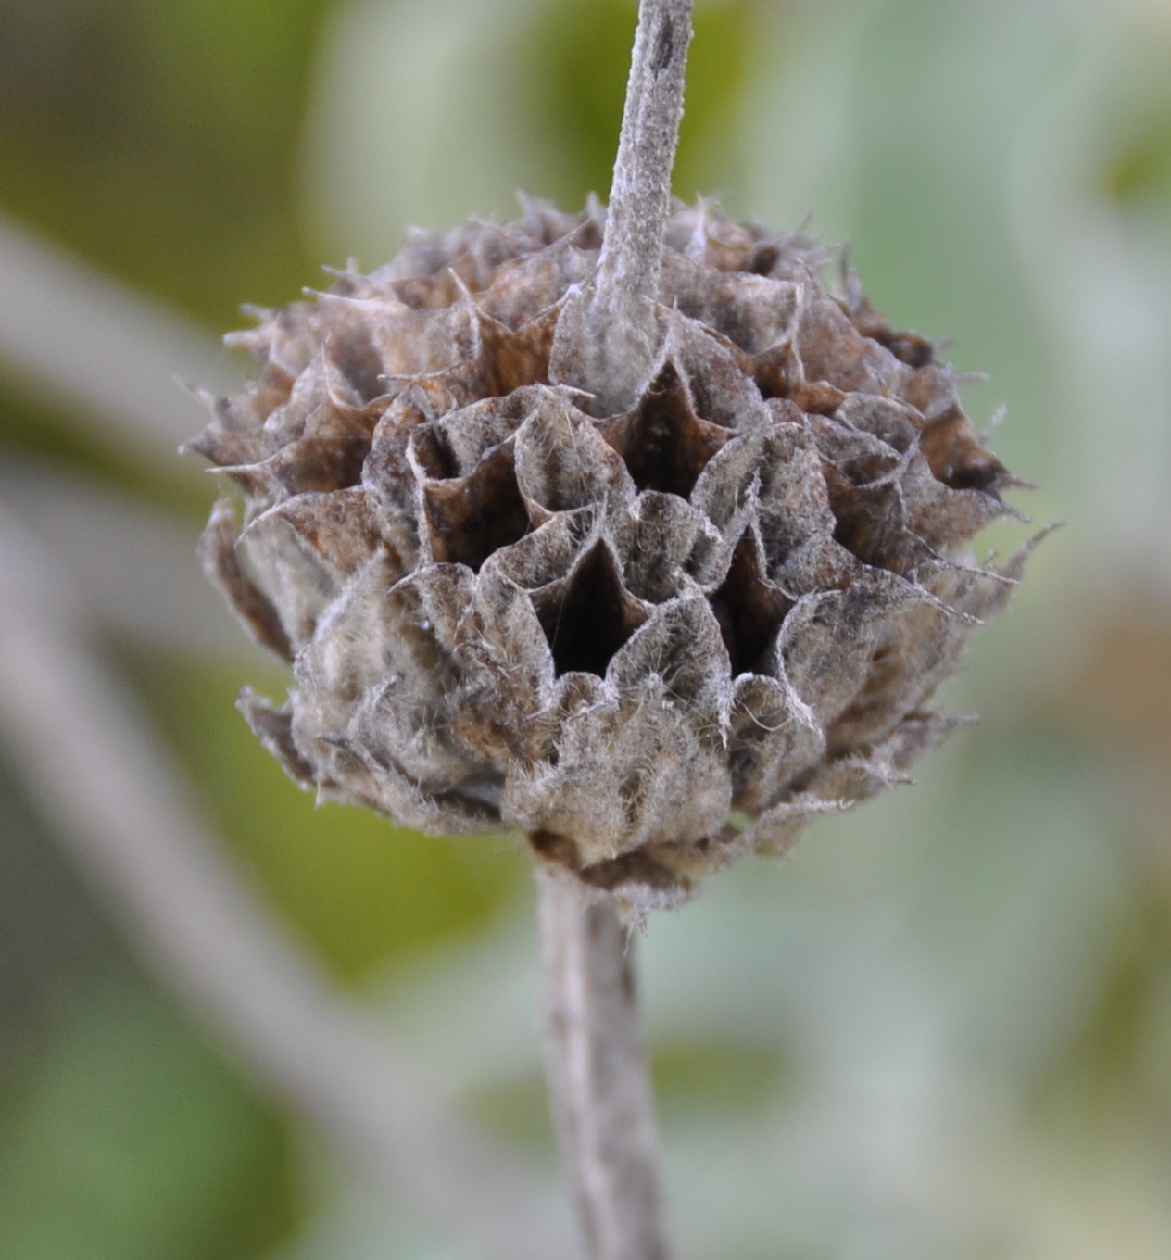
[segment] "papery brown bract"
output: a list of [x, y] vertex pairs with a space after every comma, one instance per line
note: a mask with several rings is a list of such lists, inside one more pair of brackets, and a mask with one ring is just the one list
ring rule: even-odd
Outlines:
[[605, 212], [595, 205], [572, 217], [535, 201], [518, 222], [412, 235], [393, 263], [371, 275], [341, 274], [329, 292], [262, 316], [257, 330], [232, 338], [260, 361], [260, 378], [241, 395], [217, 402], [214, 423], [189, 446], [229, 473], [244, 497], [241, 521], [231, 499], [216, 506], [204, 543], [205, 565], [257, 638], [292, 662], [295, 684], [282, 708], [246, 692], [240, 704], [257, 733], [300, 784], [432, 832], [519, 830], [538, 853], [635, 914], [687, 898], [706, 875], [745, 851], [784, 852], [807, 820], [904, 780], [906, 767], [956, 723], [926, 708], [938, 684], [955, 669], [972, 628], [1004, 606], [1024, 554], [999, 571], [974, 564], [965, 549], [981, 526], [1009, 514], [999, 491], [1013, 480], [977, 439], [958, 399], [956, 376], [921, 336], [890, 330], [846, 269], [837, 295], [819, 280], [828, 256], [810, 241], [728, 221], [707, 205], [676, 210], [668, 225], [653, 370], [629, 411], [595, 416], [561, 317], [595, 272]]

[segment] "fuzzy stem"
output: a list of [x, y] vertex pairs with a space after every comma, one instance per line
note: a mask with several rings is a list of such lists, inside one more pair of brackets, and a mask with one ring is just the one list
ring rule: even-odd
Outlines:
[[658, 344], [654, 304], [658, 296], [666, 220], [671, 210], [671, 179], [679, 125], [682, 116], [686, 59], [690, 41], [693, 0], [641, 0], [619, 146], [613, 173], [610, 200], [595, 285], [578, 334], [582, 385], [595, 395], [597, 414], [611, 414], [632, 404], [651, 367]]
[[667, 1260], [670, 1254], [661, 1196], [653, 1099], [645, 1048], [639, 1024], [628, 931], [608, 902], [587, 904], [564, 876], [537, 869], [538, 905], [546, 1010], [546, 1056], [553, 1114], [563, 1158], [572, 1181], [589, 1260]]
[[641, 0], [618, 151], [613, 172], [608, 216], [599, 263], [594, 305], [600, 310], [620, 310], [633, 302], [658, 298], [665, 221], [670, 211], [672, 174], [679, 125], [682, 117], [686, 62], [691, 33], [692, 0]]

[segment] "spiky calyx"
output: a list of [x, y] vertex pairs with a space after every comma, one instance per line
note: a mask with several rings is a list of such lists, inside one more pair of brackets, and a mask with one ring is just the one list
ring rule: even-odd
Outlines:
[[534, 202], [518, 222], [412, 235], [394, 262], [369, 276], [342, 273], [328, 292], [262, 316], [257, 330], [231, 338], [260, 361], [260, 378], [241, 395], [217, 401], [212, 425], [189, 445], [228, 473], [244, 495], [243, 520], [231, 499], [216, 505], [204, 542], [207, 567], [258, 639], [291, 661], [296, 681], [283, 708], [246, 693], [241, 706], [256, 731], [300, 784], [432, 832], [519, 830], [541, 856], [637, 913], [686, 898], [706, 875], [745, 851], [784, 852], [809, 816], [875, 794], [955, 724], [925, 707], [939, 683], [954, 670], [973, 626], [1002, 609], [1019, 567], [981, 568], [965, 552], [983, 525], [1010, 513], [999, 492], [1013, 478], [977, 439], [959, 401], [956, 375], [923, 337], [891, 330], [847, 272], [837, 295], [820, 282], [827, 256], [806, 239], [727, 221], [708, 206], [676, 210], [668, 222], [652, 368], [631, 408], [609, 415], [572, 383], [581, 379], [573, 296], [593, 283], [605, 215], [596, 205], [573, 217]]

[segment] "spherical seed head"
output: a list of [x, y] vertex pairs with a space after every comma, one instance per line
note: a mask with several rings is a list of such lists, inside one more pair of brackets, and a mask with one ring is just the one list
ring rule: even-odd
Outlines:
[[746, 851], [784, 852], [810, 816], [866, 797], [904, 778], [907, 766], [956, 724], [926, 707], [977, 623], [1003, 608], [1024, 554], [1000, 571], [974, 564], [966, 549], [980, 527], [1009, 513], [999, 490], [1013, 479], [976, 437], [959, 401], [955, 373], [918, 334], [892, 331], [845, 266], [836, 294], [820, 281], [828, 256], [807, 239], [727, 221], [709, 206], [677, 209], [668, 224], [653, 366], [630, 409], [607, 415], [581, 389], [572, 313], [595, 273], [605, 212], [595, 205], [573, 217], [533, 202], [518, 222], [412, 235], [394, 262], [368, 276], [345, 272], [328, 292], [262, 316], [257, 330], [231, 338], [260, 361], [260, 378], [242, 394], [216, 402], [214, 423], [189, 445], [228, 473], [244, 497], [218, 503], [204, 540], [205, 565], [257, 639], [291, 661], [295, 682], [282, 708], [245, 692], [241, 705], [251, 725], [300, 784], [431, 832], [519, 830], [539, 855], [637, 914], [690, 896], [704, 876]]

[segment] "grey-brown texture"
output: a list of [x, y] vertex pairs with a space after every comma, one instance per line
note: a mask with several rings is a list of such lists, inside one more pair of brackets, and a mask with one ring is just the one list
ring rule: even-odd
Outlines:
[[552, 352], [570, 288], [591, 284], [606, 213], [596, 205], [574, 216], [533, 201], [518, 222], [412, 235], [393, 262], [371, 275], [340, 274], [329, 292], [261, 316], [257, 330], [233, 338], [261, 363], [260, 377], [241, 394], [216, 402], [214, 423], [189, 446], [229, 473], [243, 497], [243, 514], [220, 504], [207, 534], [206, 566], [262, 643], [287, 650], [295, 680], [283, 707], [246, 692], [240, 704], [259, 735], [299, 782], [325, 796], [363, 803], [412, 826], [438, 832], [517, 830], [540, 854], [636, 915], [687, 898], [705, 876], [747, 851], [784, 852], [809, 817], [881, 791], [955, 724], [927, 707], [978, 623], [1004, 607], [1024, 553], [1000, 571], [975, 564], [966, 548], [980, 527], [1009, 513], [999, 491], [1013, 480], [977, 439], [959, 401], [955, 374], [924, 338], [890, 329], [847, 270], [836, 294], [820, 282], [826, 254], [807, 240], [725, 220], [708, 205], [676, 209], [667, 223], [653, 361], [632, 406], [610, 414], [570, 384], [573, 364]]
[[538, 873], [538, 905], [545, 996], [546, 1056], [553, 1114], [563, 1158], [575, 1195], [589, 1260], [668, 1260], [671, 1252], [664, 1216], [658, 1157], [658, 1137], [647, 1057], [639, 1020], [630, 931], [609, 903], [584, 904], [580, 889], [560, 874], [540, 869]]
[[673, 165], [679, 125], [682, 116], [686, 61], [691, 32], [692, 0], [641, 0], [618, 151], [613, 173], [607, 223], [594, 278], [567, 301], [553, 353], [564, 381], [582, 386], [594, 396], [588, 409], [596, 416], [631, 407], [651, 367], [656, 349], [655, 302], [660, 294], [663, 226], [670, 214]]

